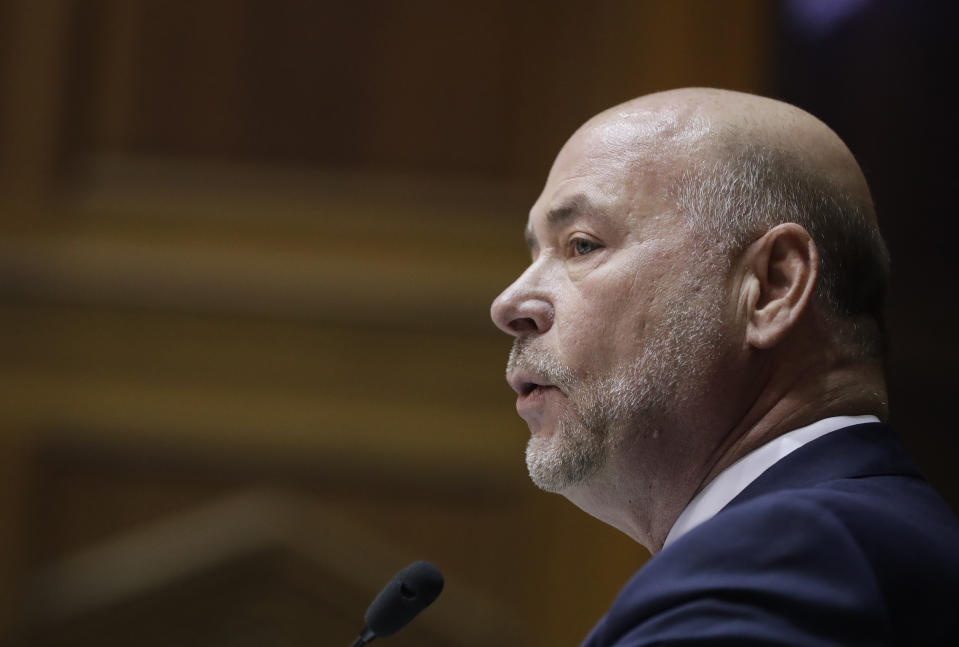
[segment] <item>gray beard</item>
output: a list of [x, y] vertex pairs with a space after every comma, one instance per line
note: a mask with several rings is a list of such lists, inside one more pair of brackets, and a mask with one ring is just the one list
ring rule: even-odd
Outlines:
[[646, 343], [635, 358], [603, 375], [577, 375], [548, 351], [535, 348], [536, 339], [518, 338], [511, 349], [507, 371], [520, 368], [536, 372], [561, 389], [568, 397], [568, 407], [552, 434], [531, 436], [526, 449], [526, 462], [531, 480], [540, 488], [549, 492], [559, 492], [587, 481], [602, 471], [617, 448], [640, 437], [655, 439], [669, 428], [670, 419], [684, 402], [708, 389], [710, 369], [718, 356], [722, 332], [721, 313], [718, 292], [686, 277], [667, 306], [663, 320], [653, 329], [645, 330]]

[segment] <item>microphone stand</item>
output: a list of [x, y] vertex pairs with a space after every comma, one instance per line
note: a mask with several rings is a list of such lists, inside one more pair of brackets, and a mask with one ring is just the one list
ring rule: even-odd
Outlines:
[[361, 634], [351, 646], [352, 647], [363, 647], [377, 637], [374, 632], [368, 628], [364, 627], [364, 629]]

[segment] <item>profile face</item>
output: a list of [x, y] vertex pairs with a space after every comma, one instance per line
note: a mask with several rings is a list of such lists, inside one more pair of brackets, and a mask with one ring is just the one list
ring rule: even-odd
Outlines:
[[517, 393], [517, 411], [531, 429], [526, 459], [533, 482], [547, 490], [560, 491], [583, 482], [603, 469], [613, 448], [639, 433], [656, 437], [678, 394], [679, 383], [686, 371], [696, 372], [707, 350], [697, 341], [713, 334], [720, 318], [714, 304], [705, 302], [702, 274], [691, 271], [693, 247], [663, 188], [666, 169], [636, 156], [637, 149], [624, 140], [635, 133], [587, 126], [573, 136], [557, 157], [542, 194], [531, 209], [526, 233], [533, 261], [523, 274], [494, 301], [490, 314], [498, 327], [515, 338], [507, 371], [507, 380]]

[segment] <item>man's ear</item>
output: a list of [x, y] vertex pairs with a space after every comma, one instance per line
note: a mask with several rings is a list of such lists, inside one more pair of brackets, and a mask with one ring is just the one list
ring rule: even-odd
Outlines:
[[796, 223], [785, 223], [771, 229], [748, 248], [743, 257], [744, 280], [742, 293], [746, 319], [746, 344], [759, 349], [769, 349], [776, 345], [790, 332], [809, 305], [819, 272], [819, 257], [815, 244], [806, 230]]

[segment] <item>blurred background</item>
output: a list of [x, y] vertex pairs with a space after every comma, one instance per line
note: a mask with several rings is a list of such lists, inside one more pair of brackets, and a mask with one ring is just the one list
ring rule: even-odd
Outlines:
[[0, 643], [39, 645], [348, 645], [358, 632], [366, 605], [392, 573], [416, 558], [433, 560], [448, 576], [445, 595], [389, 645], [576, 645], [647, 554], [627, 538], [528, 483], [522, 455], [527, 433], [502, 376], [510, 341], [488, 322], [488, 303], [528, 263], [521, 230], [555, 153], [580, 122], [612, 104], [652, 91], [687, 85], [716, 86], [775, 96], [809, 109], [835, 128], [859, 157], [874, 191], [895, 269], [888, 309], [893, 420], [929, 478], [956, 508], [959, 443], [947, 408], [957, 386], [955, 217], [956, 113], [948, 92], [955, 79], [955, 3], [866, 0], [593, 1], [0, 0]]

